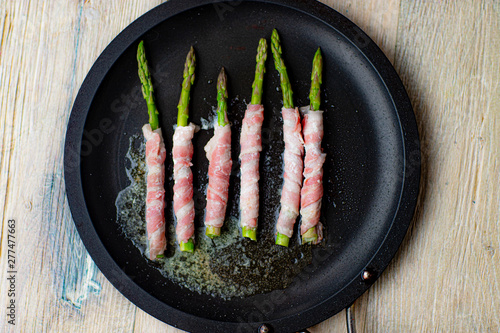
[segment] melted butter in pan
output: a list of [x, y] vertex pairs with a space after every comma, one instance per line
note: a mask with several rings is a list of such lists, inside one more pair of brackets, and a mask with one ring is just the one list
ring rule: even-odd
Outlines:
[[[273, 207], [263, 207], [262, 211], [275, 213], [271, 219], [260, 219], [260, 223], [257, 242], [251, 241], [241, 236], [238, 218], [233, 215], [238, 207], [228, 207], [228, 217], [222, 230], [221, 236], [213, 240], [205, 236], [203, 226], [197, 226], [195, 234], [196, 243], [194, 254], [180, 252], [175, 240], [174, 214], [169, 203], [166, 213], [167, 235], [168, 244], [165, 258], [157, 260], [157, 263], [150, 263], [171, 281], [190, 290], [227, 299], [234, 297], [244, 297], [267, 292], [277, 289], [283, 289], [290, 285], [293, 279], [312, 259], [311, 246], [301, 245], [296, 231], [290, 242], [290, 248], [285, 248], [274, 244], [275, 226], [270, 221], [276, 221], [279, 207], [273, 203]], [[126, 171], [131, 182], [129, 186], [119, 193], [116, 201], [117, 219], [124, 233], [143, 254], [146, 248], [145, 213], [146, 184], [145, 177], [145, 146], [142, 136], [137, 135], [130, 138], [130, 147], [126, 158], [131, 162]], [[262, 175], [273, 172], [270, 165], [264, 161]], [[272, 185], [270, 191], [279, 199], [279, 193], [276, 194], [276, 186]], [[271, 202], [262, 196], [260, 202]], [[261, 185], [267, 188], [272, 182]], [[194, 189], [202, 193], [205, 189]]]

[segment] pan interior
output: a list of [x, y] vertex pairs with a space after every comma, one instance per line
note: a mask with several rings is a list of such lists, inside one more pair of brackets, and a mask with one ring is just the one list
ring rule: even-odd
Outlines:
[[[277, 28], [281, 37], [283, 53], [291, 79], [296, 106], [307, 105], [312, 58], [318, 46], [322, 49], [324, 60], [323, 90], [322, 95], [325, 124], [323, 147], [328, 157], [324, 166], [324, 195], [322, 212], [326, 233], [324, 245], [313, 249], [313, 259], [288, 288], [254, 296], [227, 300], [187, 290], [169, 281], [144, 259], [129, 239], [125, 237], [116, 221], [115, 201], [118, 193], [129, 184], [125, 171], [130, 137], [141, 132], [141, 128], [148, 120], [145, 102], [141, 96], [135, 53], [138, 40], [123, 52], [104, 78], [94, 98], [86, 120], [82, 141], [81, 175], [85, 201], [93, 224], [102, 242], [113, 259], [136, 284], [161, 302], [195, 316], [226, 322], [275, 320], [300, 313], [336, 295], [359, 274], [379, 249], [392, 225], [398, 207], [403, 184], [404, 152], [401, 125], [391, 97], [378, 73], [360, 51], [338, 31], [314, 17], [293, 9], [272, 4], [239, 2], [222, 13], [215, 5], [207, 5], [180, 13], [156, 26], [143, 35], [156, 88], [156, 99], [161, 115], [160, 121], [168, 150], [170, 150], [185, 56], [191, 45], [195, 47], [198, 59], [197, 75], [191, 98], [190, 121], [199, 124], [211, 114], [216, 103], [216, 88], [214, 83], [221, 66], [225, 67], [229, 77], [228, 90], [231, 102], [228, 115], [233, 123], [233, 161], [237, 163], [239, 130], [246, 105], [249, 101], [255, 66], [255, 54], [259, 37], [270, 38], [272, 29]], [[281, 170], [281, 91], [277, 91], [279, 80], [269, 51], [264, 88], [265, 121], [263, 127], [266, 134], [262, 160], [267, 159], [270, 167]], [[195, 157], [193, 172], [202, 181], [208, 168], [203, 149], [212, 132], [202, 131], [194, 137]], [[263, 184], [281, 184], [281, 172], [269, 172], [260, 179]], [[271, 201], [261, 203], [272, 211], [279, 202], [279, 197], [264, 193]], [[229, 203], [229, 214], [237, 214], [238, 201], [236, 193]], [[259, 223], [274, 223], [274, 215], [266, 214]], [[171, 170], [171, 156], [167, 156], [167, 170]], [[239, 182], [237, 176], [232, 176], [232, 186]], [[171, 223], [171, 214], [167, 213], [167, 223]], [[264, 316], [253, 318], [256, 311]], [[260, 308], [267, 303], [265, 312]], [[173, 194], [167, 189], [167, 197]]]

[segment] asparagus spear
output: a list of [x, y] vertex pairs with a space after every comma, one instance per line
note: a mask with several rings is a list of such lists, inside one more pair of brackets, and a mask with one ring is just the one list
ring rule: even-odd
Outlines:
[[[227, 78], [224, 67], [222, 67], [217, 82], [217, 101], [218, 105], [217, 110], [217, 117], [218, 125], [222, 127], [228, 125], [227, 110], [227, 96], [228, 98], [227, 89]], [[220, 236], [221, 228], [208, 225], [206, 228], [206, 235], [211, 238]]]
[[267, 57], [267, 42], [265, 38], [261, 38], [258, 46], [256, 58], [256, 65], [255, 76], [254, 81], [252, 85], [252, 92], [251, 103], [256, 105], [261, 104], [262, 96], [263, 89], [262, 89], [265, 70], [265, 64]]
[[[195, 75], [194, 73], [196, 64], [196, 59], [193, 46], [191, 46], [190, 50], [187, 55], [183, 75], [183, 80], [181, 94], [178, 106], [177, 126], [188, 126], [189, 110], [190, 92], [192, 84], [194, 83]], [[194, 241], [192, 237], [186, 242], [180, 242], [180, 247], [181, 251], [193, 253], [194, 251]]]
[[[265, 64], [267, 57], [267, 42], [265, 38], [260, 38], [256, 58], [256, 65], [255, 76], [254, 81], [252, 85], [252, 95], [250, 104], [258, 105], [261, 104], [262, 99], [263, 87], [262, 89], [265, 70]], [[255, 241], [257, 240], [257, 228], [252, 228], [247, 226], [243, 226], [242, 233], [243, 237], [245, 237]]]
[[[309, 98], [310, 100], [310, 109], [313, 111], [318, 111], [321, 103], [320, 91], [320, 87], [322, 82], [322, 72], [323, 62], [321, 52], [319, 47], [316, 52], [313, 60], [313, 64], [311, 78], [311, 86]], [[308, 243], [315, 242], [318, 237], [316, 227], [313, 227], [308, 230], [302, 235], [302, 239], [303, 243]]]
[[[148, 110], [149, 118], [149, 122], [150, 126], [153, 131], [159, 128], [159, 124], [158, 115], [159, 113], [155, 105], [154, 92], [153, 86], [150, 73], [148, 67], [148, 63], [146, 58], [144, 44], [142, 40], [138, 46], [137, 53], [138, 69], [138, 73], [141, 83], [141, 88], [143, 96], [146, 101]], [[158, 258], [163, 258], [163, 254], [160, 254], [155, 256]]]
[[280, 80], [283, 97], [283, 103], [285, 108], [293, 108], [294, 106], [292, 97], [293, 93], [284, 62], [281, 56], [282, 52], [280, 43], [280, 39], [278, 33], [275, 28], [272, 33], [272, 40], [271, 47], [274, 60], [275, 68], [279, 72], [280, 76]]
[[322, 77], [323, 61], [320, 48], [318, 48], [316, 52], [313, 60], [313, 64], [311, 78], [311, 86], [310, 93], [309, 97], [311, 110], [318, 111], [321, 103], [320, 91], [320, 87], [322, 83]]
[[143, 41], [141, 41], [138, 46], [137, 55], [138, 65], [138, 72], [139, 76], [142, 86], [142, 90], [143, 96], [146, 101], [148, 109], [149, 119], [149, 123], [153, 131], [159, 127], [158, 114], [159, 114], [155, 104], [154, 95], [154, 91], [150, 74], [148, 67], [148, 63], [145, 54], [145, 50]]
[[189, 111], [190, 90], [195, 78], [195, 74], [194, 74], [196, 63], [196, 59], [193, 46], [191, 46], [190, 50], [186, 58], [186, 60], [183, 75], [183, 80], [181, 94], [178, 106], [178, 111], [177, 126], [188, 126]]
[[[284, 62], [281, 56], [282, 52], [278, 33], [276, 29], [273, 29], [271, 40], [271, 46], [275, 67], [280, 75], [280, 82], [283, 95], [283, 104], [285, 108], [293, 108], [294, 106], [292, 97], [293, 93]], [[289, 241], [289, 237], [278, 232], [276, 238], [276, 244], [283, 246], [288, 247]]]
[[227, 89], [227, 77], [223, 66], [218, 77], [217, 86], [217, 100], [218, 104], [217, 111], [218, 125], [223, 127], [228, 124], [227, 113], [227, 96], [228, 98]]

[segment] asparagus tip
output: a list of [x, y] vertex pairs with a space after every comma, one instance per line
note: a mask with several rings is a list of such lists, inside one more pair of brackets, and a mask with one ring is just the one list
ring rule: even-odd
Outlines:
[[[261, 63], [263, 65], [267, 59], [267, 41], [265, 38], [261, 38], [259, 41], [259, 43], [256, 57], [256, 61], [257, 63]], [[265, 68], [266, 67], [262, 66], [262, 72], [265, 72]]]
[[149, 121], [152, 130], [156, 130], [159, 126], [158, 114], [159, 114], [155, 104], [154, 95], [154, 90], [152, 81], [150, 73], [148, 67], [148, 62], [146, 58], [144, 44], [141, 40], [137, 49], [138, 75], [141, 82], [141, 90], [144, 98], [148, 107]]
[[320, 109], [321, 102], [320, 89], [322, 82], [323, 61], [320, 48], [318, 48], [314, 56], [311, 74], [311, 88], [309, 97], [310, 101], [311, 110], [315, 111]]
[[278, 33], [276, 29], [274, 29], [272, 34], [271, 41], [271, 49], [273, 56], [275, 68], [278, 72], [280, 76], [280, 81], [282, 90], [283, 98], [283, 104], [285, 108], [294, 108], [293, 99], [293, 94], [291, 86], [287, 72], [285, 64], [282, 58], [282, 50], [280, 40]]
[[218, 126], [225, 126], [228, 124], [227, 111], [227, 99], [228, 95], [227, 90], [227, 76], [225, 72], [225, 68], [223, 66], [218, 77], [217, 84], [217, 101], [218, 105], [217, 110]]
[[[258, 50], [258, 55], [264, 55], [266, 58], [267, 56], [267, 41], [265, 38], [261, 38], [259, 41]], [[257, 61], [259, 61], [259, 57], [257, 55]]]
[[226, 85], [227, 83], [227, 76], [225, 72], [225, 68], [223, 67], [222, 67], [218, 77], [217, 84], [217, 88], [218, 90], [222, 90], [225, 92], [224, 97], [228, 98], [227, 97]]
[[187, 55], [184, 67], [183, 76], [183, 80], [181, 86], [181, 93], [178, 105], [178, 113], [177, 126], [188, 126], [189, 110], [189, 106], [191, 85], [194, 83], [195, 77], [196, 58], [195, 55], [194, 48], [191, 46], [190, 50]]
[[194, 72], [196, 63], [196, 59], [195, 52], [193, 46], [191, 46], [186, 59], [184, 77], [191, 76], [190, 80], [192, 85], [194, 83], [195, 76]]
[[252, 86], [252, 91], [251, 104], [261, 104], [263, 91], [263, 84], [264, 74], [266, 71], [265, 64], [267, 57], [267, 41], [265, 38], [261, 38], [257, 49], [255, 77]]
[[320, 83], [322, 83], [322, 77], [323, 61], [321, 51], [319, 47], [318, 47], [313, 60], [313, 68], [312, 73], [311, 80], [314, 80], [314, 76], [317, 75], [319, 84]]
[[277, 56], [281, 55], [282, 52], [280, 42], [280, 38], [278, 33], [276, 29], [273, 29], [271, 40], [272, 49], [273, 55], [275, 58], [275, 62], [279, 62], [280, 61], [276, 61]]

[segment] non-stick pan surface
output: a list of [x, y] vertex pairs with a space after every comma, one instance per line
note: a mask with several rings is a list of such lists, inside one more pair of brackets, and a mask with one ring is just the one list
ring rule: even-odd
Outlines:
[[[356, 26], [337, 12], [317, 2], [287, 0], [226, 2], [189, 0], [171, 0], [150, 11], [129, 26], [105, 49], [88, 74], [75, 101], [68, 127], [65, 150], [65, 176], [68, 198], [74, 220], [86, 248], [100, 269], [113, 285], [135, 304], [158, 319], [190, 332], [254, 332], [264, 322], [276, 332], [294, 332], [321, 322], [354, 302], [380, 275], [397, 251], [412, 218], [417, 198], [420, 173], [420, 154], [417, 128], [413, 112], [406, 93], [393, 67], [376, 45]], [[321, 47], [324, 56], [323, 105], [325, 112], [325, 137], [323, 145], [326, 154], [323, 211], [326, 233], [325, 243], [313, 250], [313, 259], [288, 288], [243, 298], [224, 299], [190, 291], [173, 283], [158, 272], [123, 234], [116, 220], [115, 202], [118, 192], [128, 185], [125, 169], [129, 137], [138, 134], [147, 120], [146, 106], [140, 94], [135, 53], [138, 41], [144, 39], [156, 89], [156, 99], [161, 115], [160, 123], [170, 149], [184, 59], [190, 46], [194, 45], [198, 58], [197, 76], [192, 96], [190, 120], [198, 124], [211, 113], [216, 100], [214, 81], [221, 66], [225, 67], [229, 77], [230, 116], [234, 131], [233, 157], [238, 151], [237, 139], [246, 103], [250, 97], [258, 38], [270, 38], [273, 27], [280, 32], [284, 57], [290, 74], [296, 105], [308, 105], [308, 91], [312, 58], [317, 47]], [[267, 62], [264, 99], [266, 144], [263, 152], [277, 168], [281, 168], [280, 152], [272, 151], [282, 146], [280, 128], [281, 91], [277, 91], [279, 79], [270, 56]], [[211, 132], [205, 131], [194, 140], [196, 161], [194, 173], [208, 168], [202, 150]], [[373, 274], [371, 280], [362, 280], [362, 274], [367, 269]], [[272, 223], [273, 216], [265, 215], [260, 223]], [[263, 177], [260, 182], [271, 181]]]

